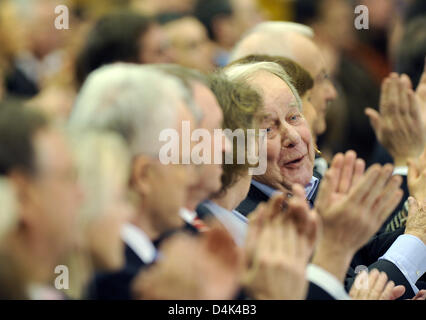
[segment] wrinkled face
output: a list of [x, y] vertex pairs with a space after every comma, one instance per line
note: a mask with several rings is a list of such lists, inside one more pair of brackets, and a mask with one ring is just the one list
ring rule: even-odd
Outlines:
[[185, 18], [169, 23], [165, 27], [174, 51], [175, 62], [186, 67], [197, 69], [203, 72], [209, 72], [213, 70], [214, 66], [213, 61], [213, 49], [204, 26], [196, 20], [191, 18]]
[[170, 63], [174, 62], [174, 54], [166, 34], [162, 27], [154, 23], [140, 39], [141, 43], [141, 50], [139, 54], [139, 59], [141, 63]]
[[77, 213], [83, 199], [81, 191], [77, 183], [75, 171], [68, 145], [62, 133], [52, 129], [48, 129], [38, 133], [34, 139], [37, 163], [37, 172], [34, 179], [34, 210], [39, 213], [39, 220], [37, 226], [46, 238], [49, 244], [52, 255], [62, 255], [75, 244], [77, 232]]
[[[267, 128], [268, 133], [268, 160], [277, 159], [269, 169], [269, 160], [267, 173], [268, 185], [274, 186], [279, 183], [286, 186], [298, 183], [304, 186], [309, 183], [313, 173], [314, 153], [314, 147], [311, 133], [307, 123], [300, 111], [297, 105], [295, 98], [290, 89], [280, 78], [270, 73], [260, 71], [251, 82], [254, 87], [259, 88], [264, 100], [266, 115], [263, 126]], [[281, 181], [277, 181], [276, 169], [280, 171]], [[278, 158], [276, 158], [278, 143], [280, 140], [280, 147]]]

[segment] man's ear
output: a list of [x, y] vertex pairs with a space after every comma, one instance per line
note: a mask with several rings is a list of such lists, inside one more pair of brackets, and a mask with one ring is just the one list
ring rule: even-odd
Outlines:
[[153, 166], [151, 161], [152, 160], [142, 154], [134, 159], [132, 167], [131, 178], [131, 183], [133, 188], [138, 194], [143, 195], [147, 195], [152, 191], [150, 186], [152, 174]]

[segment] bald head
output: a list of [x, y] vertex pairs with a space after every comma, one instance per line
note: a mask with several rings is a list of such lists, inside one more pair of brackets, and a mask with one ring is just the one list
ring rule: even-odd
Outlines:
[[313, 33], [309, 27], [300, 24], [281, 22], [266, 22], [258, 25], [243, 38], [235, 47], [231, 56], [231, 61], [235, 61], [248, 55], [255, 54], [274, 56], [280, 56], [291, 59], [301, 65], [305, 70], [309, 72], [314, 81], [314, 86], [312, 89], [312, 103], [316, 110], [317, 114], [317, 118], [314, 122], [313, 134], [316, 135], [323, 133], [326, 129], [325, 118], [326, 108], [329, 102], [336, 98], [336, 90], [328, 78], [327, 72], [323, 58], [319, 49], [312, 39]]
[[250, 32], [235, 46], [231, 56], [231, 62], [252, 54], [260, 54], [274, 56], [281, 56], [291, 59], [304, 67], [313, 77], [318, 71], [313, 61], [318, 60], [321, 56], [319, 49], [311, 39], [313, 35], [312, 29], [306, 26], [294, 23], [276, 22], [266, 22], [258, 25]]

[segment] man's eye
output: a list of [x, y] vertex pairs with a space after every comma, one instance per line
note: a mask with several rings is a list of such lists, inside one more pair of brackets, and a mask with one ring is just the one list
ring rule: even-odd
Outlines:
[[275, 137], [278, 131], [277, 130], [277, 126], [273, 125], [271, 126], [266, 128], [267, 137], [270, 139]]

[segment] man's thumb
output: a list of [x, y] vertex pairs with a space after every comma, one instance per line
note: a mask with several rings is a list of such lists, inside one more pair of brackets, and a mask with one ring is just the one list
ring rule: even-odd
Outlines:
[[379, 127], [379, 123], [380, 119], [379, 113], [375, 110], [371, 108], [366, 108], [365, 110], [365, 114], [369, 117], [370, 123], [377, 135]]

